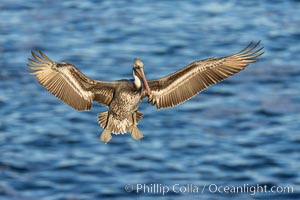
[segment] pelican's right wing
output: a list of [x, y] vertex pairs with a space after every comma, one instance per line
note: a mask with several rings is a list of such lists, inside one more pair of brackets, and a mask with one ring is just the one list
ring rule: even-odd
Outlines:
[[[251, 63], [256, 62], [255, 58], [259, 57], [264, 53], [261, 51], [264, 47], [257, 49], [255, 48], [259, 45], [259, 41], [255, 44], [251, 43], [245, 48], [239, 52], [235, 54], [226, 57], [218, 58], [211, 58], [194, 62], [181, 69], [174, 73], [157, 80], [148, 81], [149, 86], [151, 91], [151, 95], [147, 101], [150, 102], [154, 105], [158, 108], [156, 109], [173, 107], [190, 99], [197, 94], [211, 85], [221, 81], [230, 76], [237, 73], [247, 67]], [[147, 96], [147, 95], [144, 89], [143, 93], [143, 97]]]
[[98, 81], [91, 79], [87, 77], [82, 73], [73, 65], [65, 62], [57, 63], [48, 58], [46, 55], [41, 52], [39, 52], [41, 56], [39, 56], [32, 52], [32, 56], [37, 60], [28, 59], [32, 65], [27, 65], [29, 69], [36, 70], [30, 74], [35, 75], [35, 76], [40, 84], [44, 87], [55, 96], [73, 108], [77, 110], [89, 110], [91, 107], [92, 101], [97, 101], [104, 105], [109, 105], [113, 97], [113, 95], [117, 82], [106, 82]]

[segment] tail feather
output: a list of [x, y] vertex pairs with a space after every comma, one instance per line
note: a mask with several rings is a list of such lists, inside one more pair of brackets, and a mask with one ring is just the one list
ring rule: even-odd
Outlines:
[[101, 132], [100, 140], [104, 142], [105, 143], [109, 142], [112, 138], [111, 133], [118, 134], [123, 134], [127, 132], [127, 131], [131, 133], [132, 138], [136, 139], [134, 140], [139, 140], [143, 138], [144, 137], [143, 135], [137, 127], [137, 124], [141, 119], [143, 115], [141, 112], [136, 111], [135, 116], [136, 118], [134, 123], [133, 115], [134, 116], [133, 114], [129, 117], [123, 120], [121, 120], [117, 119], [110, 115], [108, 111], [97, 114], [99, 115], [98, 116], [98, 124], [100, 124], [104, 129], [102, 133]]
[[118, 120], [116, 119], [108, 123], [107, 128], [109, 128], [109, 131], [110, 129], [112, 133], [117, 134], [125, 134], [127, 131], [126, 130], [129, 125], [130, 127], [130, 123], [128, 119], [122, 120]]
[[[133, 124], [133, 120], [132, 117], [127, 118], [129, 119], [121, 120], [115, 120], [114, 122], [108, 123], [109, 113], [108, 111], [104, 111], [106, 112], [99, 113], [98, 116], [98, 124], [103, 128], [109, 128], [112, 132], [117, 134], [118, 133], [125, 133], [127, 128], [125, 127], [129, 127]], [[136, 122], [138, 123], [142, 118], [143, 114], [140, 112], [136, 111]]]
[[104, 128], [106, 128], [107, 123], [108, 119], [108, 111], [104, 112], [98, 114], [98, 124], [99, 124]]

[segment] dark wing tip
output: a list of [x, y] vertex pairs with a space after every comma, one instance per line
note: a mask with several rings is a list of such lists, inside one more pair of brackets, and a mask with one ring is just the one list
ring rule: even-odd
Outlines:
[[261, 40], [259, 40], [259, 41], [255, 43], [251, 42], [249, 43], [251, 44], [247, 45], [248, 46], [236, 54], [235, 55], [240, 57], [244, 59], [251, 60], [253, 61], [254, 62], [257, 60], [252, 60], [252, 59], [256, 58], [264, 54], [266, 52], [262, 51], [264, 48], [263, 46], [259, 48], [258, 47], [261, 42]]
[[[54, 62], [41, 51], [40, 50], [38, 51], [40, 55], [39, 55], [32, 50], [31, 51], [32, 57], [35, 59], [29, 58], [28, 59], [29, 63], [33, 65], [34, 65], [34, 67], [36, 70], [35, 65], [36, 66], [45, 67], [56, 63]], [[28, 67], [33, 70], [33, 66]]]
[[33, 51], [31, 50], [32, 57], [41, 63], [45, 63], [45, 60], [43, 59]]
[[39, 54], [46, 60], [51, 63], [53, 63], [53, 62], [47, 55], [46, 57], [46, 53], [45, 55], [41, 50], [39, 50]]

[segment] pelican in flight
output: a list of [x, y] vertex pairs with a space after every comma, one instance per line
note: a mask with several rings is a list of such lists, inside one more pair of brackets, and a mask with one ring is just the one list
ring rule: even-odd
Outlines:
[[109, 108], [109, 110], [98, 114], [98, 122], [104, 129], [100, 136], [100, 140], [107, 144], [112, 138], [111, 133], [116, 134], [122, 134], [129, 132], [134, 140], [139, 140], [144, 137], [137, 126], [143, 115], [138, 109], [138, 103], [148, 96], [148, 102], [156, 106], [157, 109], [174, 107], [190, 99], [211, 85], [221, 81], [230, 76], [239, 72], [247, 67], [251, 62], [256, 62], [255, 58], [261, 56], [263, 47], [258, 48], [259, 42], [255, 43], [251, 42], [248, 46], [239, 52], [229, 56], [218, 58], [210, 58], [193, 62], [179, 70], [171, 74], [156, 80], [147, 80], [144, 71], [144, 63], [139, 59], [135, 59], [133, 63], [133, 80], [119, 80], [110, 82], [106, 81], [94, 80], [86, 76], [82, 73], [72, 64], [65, 62], [56, 63], [39, 50], [39, 54], [32, 52], [33, 59], [29, 58], [28, 68], [35, 70], [30, 74], [34, 75], [39, 83], [55, 96], [76, 110], [90, 110], [93, 100]]

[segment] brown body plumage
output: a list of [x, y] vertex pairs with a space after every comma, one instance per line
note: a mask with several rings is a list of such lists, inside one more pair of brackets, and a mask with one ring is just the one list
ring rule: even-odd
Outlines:
[[64, 62], [58, 63], [54, 62], [41, 52], [39, 56], [32, 52], [33, 57], [37, 60], [28, 59], [32, 65], [28, 65], [29, 69], [36, 70], [31, 74], [35, 75], [40, 84], [57, 97], [75, 109], [80, 110], [89, 110], [93, 101], [109, 107], [109, 111], [98, 114], [98, 122], [104, 129], [100, 138], [103, 142], [107, 143], [111, 138], [111, 133], [116, 134], [130, 132], [133, 138], [138, 140], [143, 137], [142, 133], [138, 130], [137, 125], [143, 114], [138, 111], [138, 104], [143, 98], [148, 97], [148, 101], [158, 108], [156, 109], [173, 107], [188, 100], [209, 86], [223, 80], [228, 77], [244, 69], [249, 63], [256, 62], [255, 58], [263, 54], [262, 48], [256, 49], [259, 43], [255, 44], [251, 43], [244, 49], [238, 53], [233, 55], [221, 58], [211, 58], [194, 62], [172, 74], [157, 80], [153, 80], [147, 81], [143, 71], [143, 64], [141, 60], [135, 59], [133, 66], [133, 72], [134, 80], [124, 80], [109, 82], [99, 81], [88, 78], [77, 69], [74, 65]]

